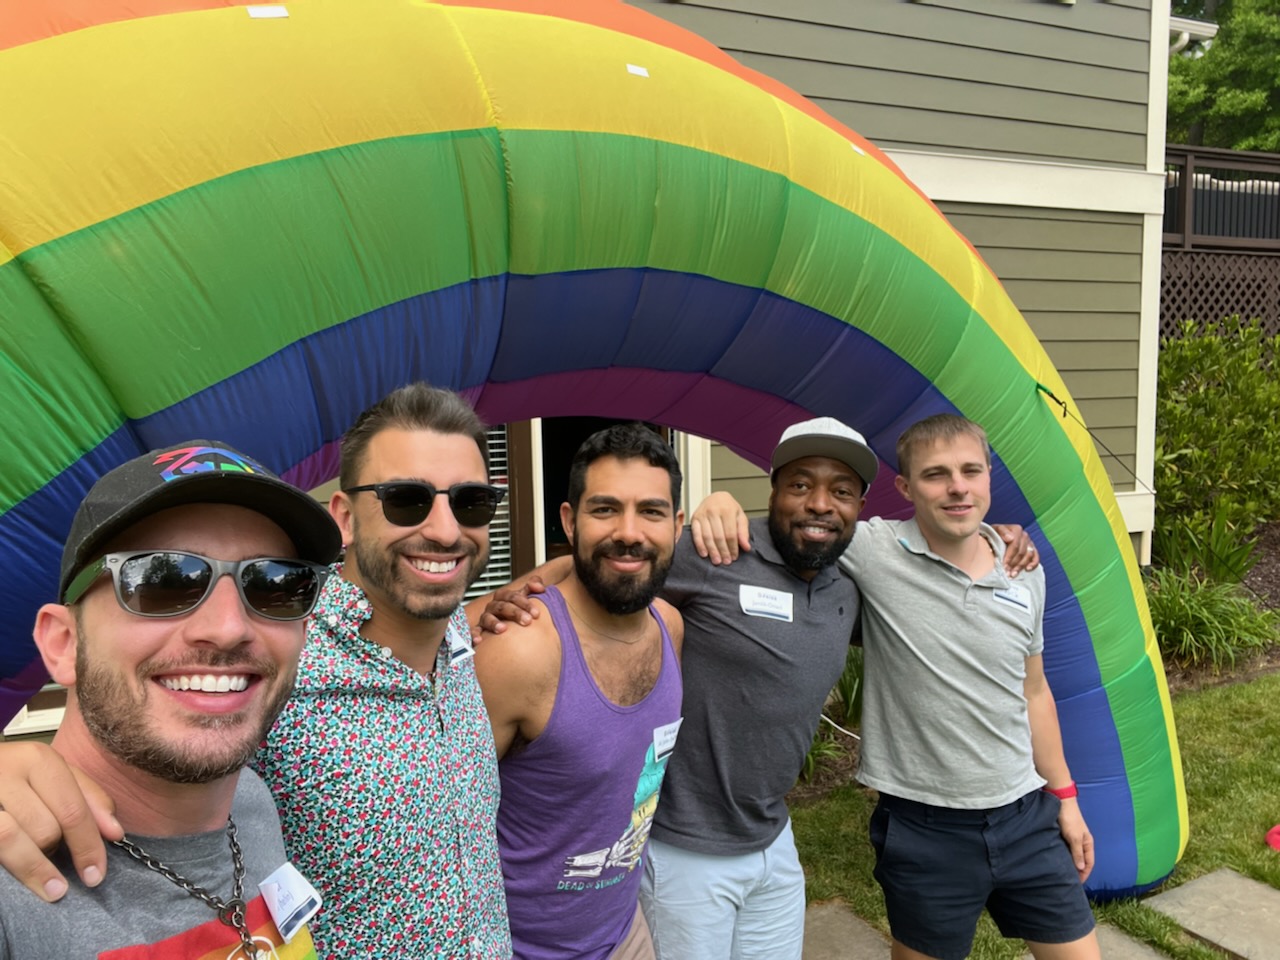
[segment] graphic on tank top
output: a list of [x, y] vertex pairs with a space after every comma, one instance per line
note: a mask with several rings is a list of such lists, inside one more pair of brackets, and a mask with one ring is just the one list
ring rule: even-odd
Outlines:
[[[565, 861], [564, 879], [557, 886], [562, 890], [601, 889], [622, 881], [640, 862], [652, 826], [663, 777], [683, 719], [679, 719], [654, 730], [653, 742], [648, 745], [643, 766], [637, 782], [631, 816], [620, 837], [610, 847], [567, 857]], [[604, 872], [617, 871], [613, 876], [605, 878]]]

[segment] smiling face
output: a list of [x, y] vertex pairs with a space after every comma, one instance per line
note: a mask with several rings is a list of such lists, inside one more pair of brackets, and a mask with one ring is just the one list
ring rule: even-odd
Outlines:
[[782, 465], [775, 474], [769, 504], [769, 528], [771, 537], [785, 564], [804, 579], [812, 579], [818, 570], [835, 562], [852, 540], [858, 515], [865, 502], [862, 480], [849, 466], [840, 461], [824, 457], [804, 457]]
[[[81, 722], [97, 743], [122, 762], [164, 780], [179, 783], [208, 783], [233, 773], [247, 762], [291, 693], [304, 635], [304, 621], [273, 621], [246, 610], [231, 577], [220, 577], [207, 599], [187, 615], [162, 618], [143, 618], [122, 610], [114, 595], [110, 576], [100, 577], [72, 610], [54, 605], [42, 610], [37, 625], [37, 643], [60, 624], [74, 641], [74, 671], [69, 673], [70, 655], [60, 669], [50, 664], [56, 678], [74, 688], [72, 727]], [[230, 505], [200, 504], [167, 509], [147, 518], [111, 542], [109, 550], [183, 550], [230, 561], [259, 557], [296, 557], [296, 550], [287, 535], [273, 522], [251, 510]]]
[[[446, 620], [462, 600], [466, 590], [482, 572], [489, 555], [489, 527], [460, 527], [444, 495], [437, 496], [425, 520], [413, 527], [396, 526], [385, 519], [380, 501], [371, 491], [349, 494], [338, 492], [330, 505], [348, 546], [347, 567], [362, 586], [376, 610], [391, 609], [420, 620]], [[487, 482], [485, 463], [475, 440], [467, 435], [387, 427], [369, 441], [355, 486], [407, 479], [426, 482], [442, 492], [457, 482]]]
[[914, 444], [911, 448], [907, 475], [899, 475], [895, 481], [898, 491], [915, 506], [915, 520], [935, 553], [947, 545], [958, 543], [976, 535], [990, 505], [990, 467], [986, 445], [974, 435], [961, 435]]
[[567, 503], [561, 506], [561, 519], [572, 546], [576, 574], [592, 598], [608, 613], [619, 616], [634, 613], [647, 607], [660, 590], [671, 567], [675, 545], [683, 524], [683, 514], [676, 510], [671, 498], [671, 475], [661, 467], [652, 466], [644, 459], [603, 456], [590, 463], [585, 473], [585, 486], [576, 511]]

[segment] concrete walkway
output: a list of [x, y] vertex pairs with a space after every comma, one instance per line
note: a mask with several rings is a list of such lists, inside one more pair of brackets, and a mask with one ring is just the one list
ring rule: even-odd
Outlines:
[[[1185, 931], [1237, 960], [1280, 960], [1280, 890], [1223, 869], [1144, 900], [1145, 905], [1174, 919]], [[838, 902], [811, 905], [807, 910], [803, 960], [886, 960], [890, 954], [887, 938]], [[1105, 924], [1099, 924], [1099, 938], [1103, 960], [1164, 960], [1165, 955]]]

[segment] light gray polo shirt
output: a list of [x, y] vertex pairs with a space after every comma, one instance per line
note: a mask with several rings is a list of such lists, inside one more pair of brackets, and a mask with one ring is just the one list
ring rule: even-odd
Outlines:
[[687, 530], [677, 545], [672, 569], [661, 596], [680, 610], [686, 626], [683, 653], [684, 721], [667, 768], [651, 836], [691, 851], [721, 855], [747, 854], [768, 848], [788, 822], [785, 795], [795, 783], [818, 724], [820, 711], [844, 666], [859, 607], [857, 588], [831, 564], [807, 582], [786, 567], [772, 542], [765, 518], [750, 523], [752, 548], [731, 565], [717, 567], [697, 555]]
[[863, 596], [864, 688], [860, 782], [884, 793], [938, 806], [969, 809], [1001, 806], [1045, 784], [1034, 769], [1024, 687], [1026, 658], [1043, 652], [1044, 571], [1026, 571], [1012, 581], [1003, 570], [1004, 543], [989, 525], [980, 528], [997, 558], [992, 571], [977, 581], [931, 551], [914, 519], [890, 522], [879, 518], [860, 523], [841, 564], [856, 580]]

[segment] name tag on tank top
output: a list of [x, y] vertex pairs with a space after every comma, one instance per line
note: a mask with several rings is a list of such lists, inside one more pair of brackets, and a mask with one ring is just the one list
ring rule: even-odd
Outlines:
[[793, 597], [790, 593], [757, 586], [739, 585], [739, 596], [741, 609], [747, 615], [767, 618], [787, 622], [793, 622]]
[[673, 722], [654, 729], [654, 762], [660, 762], [670, 754], [674, 748], [679, 730], [683, 721], [683, 717]]

